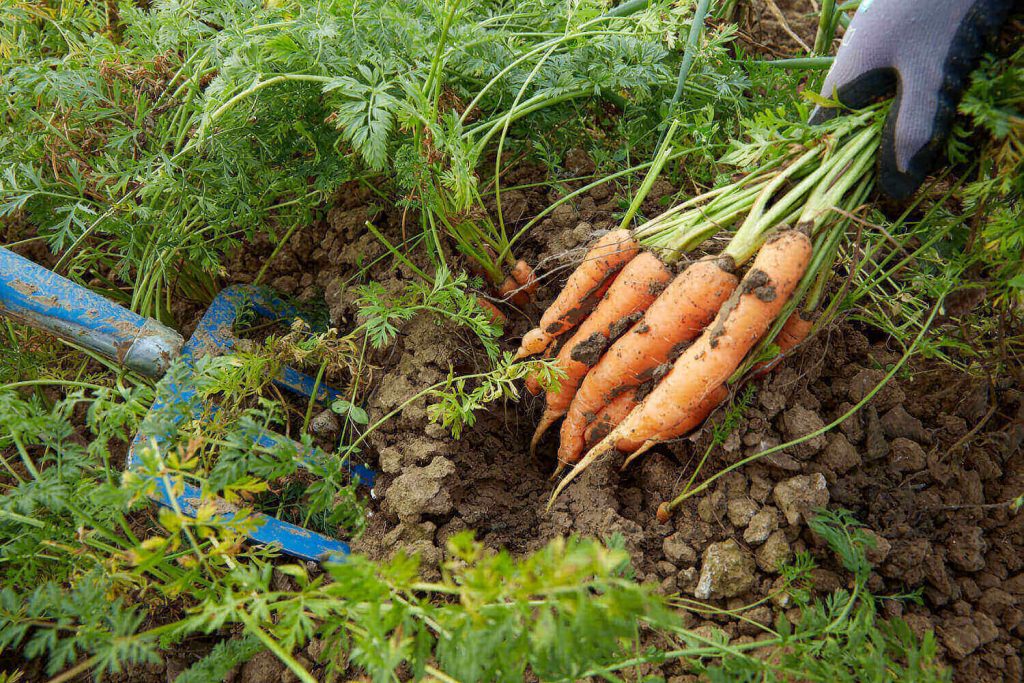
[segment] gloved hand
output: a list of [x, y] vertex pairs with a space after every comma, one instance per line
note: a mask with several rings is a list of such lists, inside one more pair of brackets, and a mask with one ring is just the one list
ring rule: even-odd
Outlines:
[[[914, 192], [940, 159], [970, 72], [977, 66], [986, 43], [998, 30], [1015, 4], [1024, 4], [1018, 0], [863, 0], [846, 33], [822, 88], [821, 95], [829, 99], [836, 95], [842, 104], [851, 108], [860, 108], [895, 92], [895, 101], [885, 125], [879, 159], [879, 188], [893, 199], [904, 199]], [[836, 115], [837, 109], [817, 107], [811, 116], [811, 123], [820, 123]]]

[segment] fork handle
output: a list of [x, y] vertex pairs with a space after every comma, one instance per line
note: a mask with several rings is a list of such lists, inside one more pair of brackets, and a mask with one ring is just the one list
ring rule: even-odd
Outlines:
[[123, 366], [151, 377], [161, 377], [179, 353], [183, 342], [181, 335], [156, 320], [141, 316], [31, 261], [0, 247], [0, 314], [37, 329], [46, 330], [63, 339], [96, 352]]

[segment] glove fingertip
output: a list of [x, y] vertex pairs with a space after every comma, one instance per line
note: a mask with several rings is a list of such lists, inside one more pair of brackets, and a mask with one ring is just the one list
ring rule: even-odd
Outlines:
[[922, 184], [927, 174], [928, 160], [924, 157], [928, 156], [926, 150], [921, 150], [911, 158], [906, 171], [900, 171], [897, 159], [897, 141], [896, 137], [898, 107], [894, 105], [887, 118], [883, 131], [878, 158], [878, 187], [884, 196], [900, 203], [912, 196]]

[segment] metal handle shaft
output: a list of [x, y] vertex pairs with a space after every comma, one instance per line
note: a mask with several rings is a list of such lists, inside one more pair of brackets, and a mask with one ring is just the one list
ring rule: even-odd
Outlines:
[[179, 353], [183, 343], [181, 335], [155, 320], [138, 315], [73, 282], [0, 246], [0, 314], [22, 322], [34, 328], [45, 330], [115, 361], [126, 367], [152, 377], [161, 377]]

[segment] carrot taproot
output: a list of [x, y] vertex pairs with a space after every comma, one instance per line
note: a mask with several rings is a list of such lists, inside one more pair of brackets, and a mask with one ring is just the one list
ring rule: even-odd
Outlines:
[[516, 262], [511, 272], [512, 276], [523, 289], [531, 299], [535, 295], [539, 285], [538, 280], [532, 267], [524, 260], [521, 259]]
[[513, 275], [509, 275], [498, 288], [498, 292], [504, 300], [510, 302], [516, 306], [522, 308], [529, 304], [530, 298], [524, 287], [519, 283]]
[[770, 372], [798, 346], [806, 339], [814, 325], [813, 321], [804, 317], [802, 313], [795, 311], [787, 319], [774, 341], [779, 349], [778, 353], [775, 357], [757, 364], [752, 370], [753, 377], [758, 378], [762, 377]]
[[620, 469], [624, 470], [628, 465], [656, 444], [675, 438], [683, 436], [704, 422], [711, 414], [729, 395], [726, 385], [720, 385], [716, 389], [709, 393], [691, 412], [686, 415], [672, 428], [661, 434], [658, 441], [648, 440], [629, 455], [622, 465]]
[[630, 389], [615, 398], [596, 413], [593, 419], [586, 428], [584, 440], [587, 449], [599, 442], [627, 416], [639, 403], [636, 394], [636, 389]]
[[502, 313], [498, 307], [488, 300], [485, 299], [478, 296], [477, 301], [481, 308], [485, 310], [490, 316], [493, 323], [500, 325], [504, 325], [507, 321], [506, 316]]
[[516, 355], [517, 359], [543, 352], [555, 338], [577, 326], [590, 312], [598, 302], [609, 281], [639, 252], [639, 246], [627, 230], [614, 230], [601, 237], [587, 253], [579, 267], [570, 275], [565, 286], [543, 315], [538, 326], [526, 334]]
[[581, 472], [600, 456], [614, 449], [629, 453], [651, 442], [656, 443], [678, 435], [700, 423], [693, 421], [710, 395], [725, 383], [760, 337], [764, 334], [792, 295], [809, 263], [812, 251], [811, 239], [798, 230], [785, 230], [765, 242], [737, 290], [723, 306], [715, 320], [679, 358], [671, 370], [645, 400], [631, 412], [622, 423], [589, 452], [558, 485], [552, 495], [551, 501]]
[[[616, 397], [596, 414], [585, 430], [585, 449], [589, 449], [603, 439], [613, 429], [639, 404], [635, 387]], [[556, 468], [550, 478], [556, 478], [569, 463], [559, 458]]]
[[535, 450], [537, 443], [546, 430], [567, 411], [579, 385], [587, 373], [601, 358], [616, 327], [620, 327], [633, 316], [643, 313], [659, 295], [671, 278], [671, 270], [652, 252], [643, 252], [628, 263], [611, 286], [605, 296], [586, 320], [582, 322], [570, 340], [563, 347], [555, 360], [566, 375], [560, 379], [558, 392], [547, 392], [547, 406], [531, 442], [531, 453]]
[[[578, 461], [585, 447], [587, 416], [597, 414], [622, 391], [651, 380], [653, 374], [660, 365], [672, 360], [680, 351], [679, 347], [697, 337], [736, 288], [738, 282], [733, 265], [728, 259], [707, 259], [695, 262], [678, 275], [649, 307], [640, 321], [610, 347], [608, 351], [584, 379], [567, 413], [561, 428], [559, 461], [570, 464]], [[612, 426], [616, 426], [624, 414]]]

